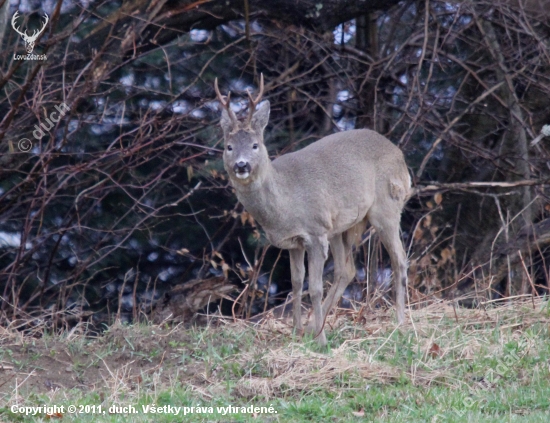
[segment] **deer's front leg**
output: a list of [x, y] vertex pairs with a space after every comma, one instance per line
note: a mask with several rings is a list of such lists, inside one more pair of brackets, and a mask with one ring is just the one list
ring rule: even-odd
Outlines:
[[303, 328], [301, 316], [301, 305], [303, 284], [305, 273], [305, 269], [304, 260], [305, 252], [304, 248], [298, 248], [289, 250], [291, 270], [291, 278], [293, 294], [293, 324], [296, 331], [301, 335], [303, 331]]
[[324, 321], [322, 305], [323, 287], [323, 282], [322, 277], [324, 264], [328, 256], [328, 240], [325, 235], [324, 237], [316, 237], [311, 239], [306, 246], [308, 257], [309, 285], [309, 293], [312, 304], [313, 312], [313, 319], [308, 326], [308, 329], [312, 331], [320, 345], [324, 346], [327, 342], [323, 327]]

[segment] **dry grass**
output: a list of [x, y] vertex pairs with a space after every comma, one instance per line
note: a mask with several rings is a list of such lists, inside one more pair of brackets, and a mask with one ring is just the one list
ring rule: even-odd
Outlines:
[[[0, 328], [0, 401], [8, 405], [25, 403], [32, 393], [46, 395], [53, 404], [70, 397], [74, 388], [86, 394], [93, 393], [106, 404], [135, 403], [145, 395], [155, 398], [162, 392], [177, 392], [183, 388], [193, 399], [205, 401], [227, 398], [247, 403], [261, 397], [265, 401], [323, 395], [362, 395], [374, 387], [410, 386], [422, 389], [437, 387], [467, 393], [476, 377], [475, 371], [464, 370], [464, 363], [483, 363], [492, 357], [504, 357], [506, 344], [523, 339], [527, 331], [533, 331], [542, 346], [550, 333], [547, 304], [543, 299], [517, 298], [511, 301], [486, 303], [475, 309], [456, 307], [451, 302], [439, 301], [422, 308], [412, 308], [406, 325], [396, 326], [392, 310], [337, 310], [326, 321], [331, 349], [322, 352], [313, 340], [302, 339], [292, 334], [291, 319], [274, 318], [270, 312], [256, 323], [211, 315], [204, 327], [156, 325], [114, 325], [100, 337], [87, 337], [84, 325], [58, 335], [48, 335], [45, 326], [42, 336], [38, 336], [36, 324], [31, 337], [11, 328]], [[524, 354], [535, 356], [537, 351], [527, 349]]]
[[[358, 383], [389, 383], [398, 377], [399, 370], [390, 366], [378, 363], [370, 363], [366, 354], [361, 350], [351, 357], [350, 350], [350, 344], [345, 344], [332, 351], [330, 355], [309, 351], [301, 344], [292, 343], [287, 346], [269, 351], [262, 359], [269, 371], [270, 377], [247, 376], [240, 379], [237, 384], [237, 391], [244, 397], [253, 397], [257, 395], [261, 395], [268, 399], [281, 395], [286, 395], [290, 393], [307, 393], [318, 390], [327, 391], [336, 391], [346, 384], [354, 385]], [[242, 359], [251, 360], [250, 356], [244, 355]]]
[[[408, 323], [400, 327], [395, 326], [392, 311], [378, 310], [365, 315], [362, 311], [338, 310], [327, 319], [326, 326], [329, 330], [339, 332], [344, 341], [337, 347], [326, 353], [315, 352], [300, 342], [292, 342], [284, 346], [271, 349], [261, 356], [261, 362], [268, 370], [268, 377], [249, 375], [242, 377], [237, 384], [238, 392], [245, 397], [260, 395], [269, 398], [299, 392], [309, 392], [317, 390], [332, 391], [340, 390], [345, 381], [349, 386], [368, 383], [390, 384], [403, 375], [415, 385], [429, 385], [437, 383], [459, 387], [464, 383], [452, 375], [451, 369], [442, 369], [435, 365], [432, 369], [412, 368], [405, 372], [400, 366], [379, 362], [376, 357], [380, 350], [387, 346], [395, 332], [409, 333], [424, 354], [423, 358], [424, 364], [435, 358], [441, 361], [451, 354], [456, 358], [471, 360], [479, 356], [481, 349], [495, 355], [506, 342], [519, 339], [523, 329], [535, 324], [550, 323], [550, 318], [540, 313], [548, 305], [544, 299], [528, 297], [508, 301], [486, 303], [475, 309], [458, 308], [448, 301], [436, 301], [426, 307], [410, 310]], [[220, 324], [241, 330], [252, 329], [263, 340], [292, 335], [291, 319], [276, 319], [269, 313], [257, 323], [220, 319]], [[258, 358], [258, 351], [249, 351], [232, 359], [242, 365]], [[488, 341], [497, 327], [501, 333], [499, 344], [495, 344]], [[449, 338], [459, 329], [461, 333], [460, 342], [449, 342]], [[210, 383], [224, 383], [211, 378], [207, 378]], [[361, 320], [361, 325], [353, 324]]]

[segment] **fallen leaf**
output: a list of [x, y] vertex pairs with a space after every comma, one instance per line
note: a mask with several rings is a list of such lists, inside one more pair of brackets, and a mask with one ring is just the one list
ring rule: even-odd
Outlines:
[[247, 222], [253, 227], [255, 226], [255, 222], [253, 216], [249, 214], [248, 213], [248, 217]]
[[432, 216], [430, 215], [428, 215], [424, 218], [423, 225], [426, 228], [430, 227], [432, 219]]
[[228, 270], [229, 272], [230, 267], [226, 262], [222, 262], [222, 270], [225, 278], [228, 278]]
[[435, 358], [440, 357], [442, 353], [441, 349], [438, 344], [434, 343], [433, 343], [428, 352], [428, 354], [431, 358]]
[[364, 417], [365, 413], [364, 409], [363, 407], [360, 411], [356, 412], [352, 412], [353, 415], [357, 417]]
[[414, 237], [415, 241], [417, 241], [421, 240], [424, 236], [424, 232], [422, 228], [418, 226], [414, 233]]
[[439, 264], [441, 265], [449, 261], [451, 261], [452, 263], [454, 254], [453, 252], [454, 250], [448, 247], [445, 247], [440, 253], [441, 259], [442, 259], [440, 263]]

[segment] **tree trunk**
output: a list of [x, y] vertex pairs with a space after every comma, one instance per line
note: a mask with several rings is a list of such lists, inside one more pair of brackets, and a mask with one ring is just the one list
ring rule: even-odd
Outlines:
[[[374, 58], [378, 57], [378, 38], [377, 27], [375, 17], [371, 14], [360, 15], [356, 20], [356, 48], [368, 54]], [[375, 80], [368, 80], [363, 83], [361, 78], [358, 83], [363, 86], [362, 90], [358, 93], [359, 97], [360, 114], [358, 114], [356, 128], [367, 128], [377, 130], [377, 125], [374, 118], [376, 105]], [[357, 72], [360, 74], [364, 72]]]
[[9, 0], [0, 0], [0, 48], [2, 48], [3, 39], [8, 20], [9, 4]]
[[[514, 87], [511, 75], [502, 53], [502, 49], [493, 25], [488, 20], [480, 19], [479, 28], [491, 54], [497, 65], [496, 74], [498, 82], [503, 82], [500, 94], [508, 106], [509, 118], [509, 128], [503, 136], [500, 154], [503, 159], [502, 167], [508, 167], [510, 157], [514, 163], [514, 169], [507, 173], [509, 180], [527, 180], [531, 178], [531, 173], [529, 164], [528, 143], [526, 132], [523, 126], [524, 118]], [[533, 223], [531, 186], [519, 187], [520, 195], [512, 195], [505, 199], [503, 209], [507, 211], [505, 218], [503, 234], [497, 245], [503, 242], [507, 244], [521, 231], [531, 227]], [[502, 273], [502, 269], [507, 268], [507, 278], [506, 295], [524, 294], [527, 289], [526, 278], [522, 263], [518, 259], [516, 251], [511, 257], [510, 254], [493, 256], [495, 261], [491, 265], [491, 269], [497, 269], [497, 275]], [[499, 282], [498, 278], [494, 278], [495, 283]], [[514, 225], [510, 222], [514, 220]], [[483, 254], [486, 258], [488, 254]]]

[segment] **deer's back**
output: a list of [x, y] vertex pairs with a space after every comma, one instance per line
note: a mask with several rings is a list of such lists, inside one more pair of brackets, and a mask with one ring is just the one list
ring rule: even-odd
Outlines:
[[405, 181], [409, 178], [402, 151], [386, 138], [374, 131], [366, 129], [360, 129], [333, 134], [321, 139], [298, 151], [284, 155], [276, 159], [272, 163], [279, 177], [283, 178], [290, 186], [296, 186], [299, 180], [299, 187], [314, 187], [330, 191], [325, 194], [337, 195], [348, 187], [352, 189], [367, 189], [378, 180], [396, 177]]

